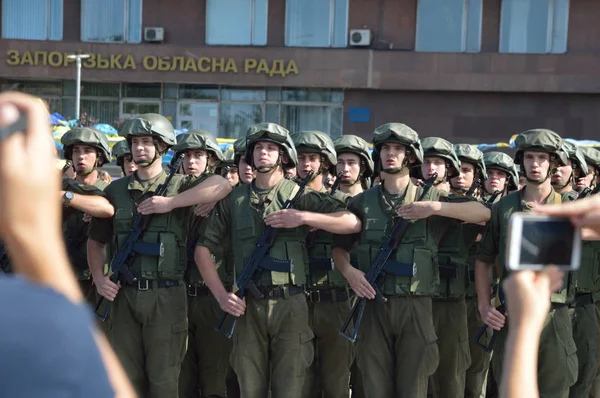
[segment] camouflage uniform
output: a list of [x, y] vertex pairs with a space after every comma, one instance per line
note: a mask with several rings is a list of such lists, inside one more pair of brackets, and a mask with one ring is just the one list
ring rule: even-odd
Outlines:
[[[577, 378], [577, 361], [576, 348], [572, 333], [572, 327], [568, 312], [567, 297], [568, 285], [567, 280], [563, 289], [558, 293], [552, 294], [552, 306], [540, 338], [538, 365], [538, 384], [541, 397], [563, 397], [568, 395], [569, 388], [574, 384]], [[512, 213], [518, 211], [530, 211], [531, 209], [523, 199], [524, 190], [511, 193], [492, 206], [492, 216], [486, 227], [483, 239], [479, 247], [478, 260], [488, 264], [495, 264], [497, 255], [502, 268], [501, 283], [507, 275], [505, 252], [509, 218]], [[522, 164], [524, 151], [536, 151], [549, 153], [551, 157], [551, 166], [546, 179], [550, 178], [553, 165], [567, 164], [566, 154], [561, 151], [562, 139], [553, 131], [542, 129], [534, 129], [520, 134], [515, 141], [516, 148], [515, 163]], [[500, 380], [501, 376], [507, 333], [510, 326], [510, 318], [508, 318], [504, 328], [498, 331], [492, 359], [492, 367], [496, 380]], [[552, 190], [544, 203], [560, 203], [568, 199], [568, 195], [560, 195]]]

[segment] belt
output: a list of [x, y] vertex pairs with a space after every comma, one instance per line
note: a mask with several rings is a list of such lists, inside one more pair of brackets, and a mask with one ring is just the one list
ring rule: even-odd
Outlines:
[[573, 301], [570, 305], [570, 307], [580, 307], [594, 303], [593, 295], [590, 293], [584, 293], [580, 294], [576, 294], [576, 295]]
[[328, 288], [330, 289], [318, 290], [311, 290], [307, 292], [307, 297], [309, 302], [317, 303], [322, 301], [335, 302], [343, 302], [349, 300], [349, 295], [347, 289], [343, 288]]
[[158, 280], [138, 279], [136, 283], [128, 284], [124, 285], [127, 287], [134, 288], [140, 291], [144, 291], [155, 288], [165, 288], [177, 286], [181, 285], [184, 282], [177, 280]]
[[305, 286], [287, 285], [277, 285], [275, 286], [257, 286], [258, 290], [262, 293], [264, 299], [272, 299], [287, 298], [287, 297], [305, 293]]
[[207, 296], [211, 295], [209, 288], [205, 285], [191, 284], [187, 286], [187, 290], [188, 296], [192, 297], [201, 296]]

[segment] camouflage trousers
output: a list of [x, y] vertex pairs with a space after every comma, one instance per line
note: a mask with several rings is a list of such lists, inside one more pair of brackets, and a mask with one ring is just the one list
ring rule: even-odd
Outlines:
[[[540, 342], [538, 354], [538, 385], [541, 398], [563, 398], [568, 396], [570, 387], [574, 384], [577, 378], [578, 364], [575, 343], [573, 339], [572, 327], [567, 305], [554, 306], [554, 307], [549, 313], [540, 337]], [[509, 320], [504, 328], [497, 333], [492, 360], [492, 367], [496, 380], [501, 380], [508, 329], [511, 325]]]
[[[577, 296], [574, 303], [574, 307], [569, 309], [572, 322], [573, 336], [577, 349], [578, 367], [578, 377], [576, 383], [569, 389], [569, 397], [574, 398], [585, 397], [589, 397], [594, 379], [597, 369], [597, 330], [596, 307], [591, 299], [591, 294], [589, 295]], [[590, 300], [582, 304], [582, 298]]]
[[188, 348], [182, 364], [179, 382], [179, 398], [228, 397], [227, 378], [230, 367], [229, 363], [232, 341], [214, 329], [223, 313], [217, 301], [206, 287], [200, 287], [190, 286], [188, 290], [188, 317], [189, 321], [188, 342]]
[[147, 290], [139, 290], [135, 287], [126, 286], [121, 288], [112, 306], [108, 337], [135, 390], [140, 397], [159, 398], [178, 398], [178, 384], [181, 364], [185, 353], [188, 333], [187, 306], [187, 292], [182, 280], [177, 286], [165, 287], [156, 287], [156, 281], [150, 281]]
[[280, 298], [258, 299], [247, 297], [246, 313], [238, 319], [233, 341], [231, 364], [238, 378], [241, 396], [245, 398], [266, 398], [270, 387], [272, 398], [301, 398], [307, 370], [313, 362], [314, 350], [313, 341], [314, 335], [309, 325], [308, 307], [305, 294], [286, 295]]
[[[469, 331], [469, 343], [471, 359], [471, 364], [466, 372], [465, 391], [465, 398], [485, 398], [486, 394], [488, 373], [492, 354], [487, 352], [479, 345], [475, 341], [476, 337], [479, 332], [485, 325], [481, 319], [478, 308], [478, 302], [476, 297], [471, 297], [466, 299], [467, 309], [467, 319]], [[484, 345], [488, 344], [491, 338], [492, 330], [488, 327], [485, 334], [480, 340], [480, 343]]]
[[[309, 314], [309, 323], [315, 336], [315, 358], [307, 373], [303, 396], [307, 398], [321, 397], [328, 398], [341, 398], [349, 396], [349, 387], [350, 367], [354, 360], [354, 345], [338, 333], [351, 309], [350, 302], [346, 291], [344, 300], [339, 300], [333, 295], [326, 297], [322, 294], [319, 302], [313, 302], [317, 299], [312, 299], [315, 294], [309, 296], [308, 304]], [[331, 290], [335, 293], [341, 290]]]
[[427, 396], [428, 379], [438, 366], [439, 354], [436, 342], [437, 338], [433, 323], [431, 298], [418, 296], [398, 296], [388, 295], [386, 304], [381, 304], [369, 299], [366, 305], [357, 343], [357, 362], [363, 378], [365, 396], [369, 398], [423, 398]]
[[429, 379], [430, 394], [434, 397], [464, 398], [466, 371], [471, 361], [468, 334], [467, 311], [465, 299], [434, 299], [432, 305], [435, 331], [438, 337], [437, 344], [439, 352], [439, 364], [436, 371]]

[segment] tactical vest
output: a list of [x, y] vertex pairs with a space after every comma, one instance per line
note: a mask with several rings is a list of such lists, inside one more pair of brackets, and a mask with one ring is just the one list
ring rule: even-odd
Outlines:
[[[265, 228], [264, 218], [271, 213], [282, 209], [285, 202], [296, 194], [298, 186], [294, 181], [283, 179], [265, 195], [263, 208], [256, 210], [250, 202], [253, 184], [246, 184], [235, 188], [230, 195], [231, 201], [232, 236], [231, 240], [234, 251], [234, 264], [236, 275], [240, 274], [246, 262], [253, 253], [258, 239], [262, 234]], [[293, 229], [279, 229], [268, 254], [261, 264], [263, 270], [259, 285], [282, 285], [287, 284], [302, 285], [306, 284], [306, 266], [308, 262], [308, 256], [306, 248], [307, 228], [295, 228]], [[302, 197], [298, 202], [302, 203]]]
[[[65, 244], [73, 272], [78, 280], [90, 280], [92, 276], [87, 260], [87, 231], [90, 224], [83, 221], [84, 212], [73, 208], [64, 209], [64, 217], [62, 225]], [[77, 183], [73, 180], [67, 188], [75, 193], [83, 195], [94, 195], [96, 192], [87, 189], [93, 187], [103, 191], [108, 185], [106, 182], [98, 178], [94, 183], [89, 186], [79, 183]]]
[[440, 271], [440, 282], [439, 291], [437, 295], [442, 298], [461, 298], [465, 296], [468, 284], [468, 276], [466, 263], [468, 255], [468, 248], [465, 244], [462, 228], [460, 221], [454, 221], [438, 246], [438, 259]]
[[[138, 246], [138, 250], [130, 270], [135, 277], [149, 279], [179, 280], [183, 278], [186, 268], [187, 259], [186, 246], [186, 239], [184, 231], [185, 221], [191, 208], [180, 208], [164, 214], [153, 214]], [[129, 234], [136, 211], [136, 203], [140, 203], [151, 195], [158, 186], [166, 181], [166, 175], [164, 172], [153, 184], [153, 188], [140, 197], [141, 192], [129, 189], [128, 184], [135, 176], [122, 178], [112, 183], [113, 187], [111, 200], [115, 210], [115, 214], [113, 218], [114, 248], [115, 252], [119, 250]], [[183, 179], [189, 176], [175, 175], [171, 181], [165, 196], [171, 197], [177, 194]]]
[[[508, 243], [508, 229], [510, 216], [515, 212], [527, 212], [531, 211], [522, 205], [521, 196], [521, 191], [515, 191], [505, 196], [497, 203], [498, 209], [497, 209], [500, 219], [500, 237], [498, 258], [502, 271], [500, 279], [500, 287], [507, 276], [510, 273], [506, 267], [506, 246]], [[556, 303], [567, 303], [569, 287], [569, 277], [567, 272], [564, 279], [563, 288], [559, 293], [552, 293], [551, 298], [551, 302]], [[563, 202], [563, 197], [553, 190], [550, 195], [554, 195], [554, 198], [550, 197], [546, 203], [551, 204], [559, 204]], [[567, 194], [564, 194], [564, 198], [566, 198]]]
[[[434, 295], [439, 289], [439, 272], [437, 254], [437, 244], [428, 232], [428, 219], [422, 219], [411, 222], [398, 247], [391, 255], [385, 266], [387, 274], [381, 291], [385, 295]], [[385, 211], [382, 186], [379, 185], [363, 192], [364, 198], [364, 217], [358, 245], [356, 251], [359, 269], [366, 273], [380, 250], [380, 246], [385, 238], [391, 231], [396, 217], [392, 217], [389, 211]], [[414, 201], [421, 195], [422, 189], [409, 183], [403, 205]], [[432, 200], [434, 193], [432, 188], [423, 200]]]
[[596, 293], [597, 298], [600, 298], [600, 241], [582, 241], [582, 254], [581, 258], [580, 269], [576, 271], [573, 280], [576, 286], [575, 289], [577, 293]]
[[[332, 234], [326, 231], [318, 230], [308, 234], [307, 240], [308, 260], [308, 284], [310, 287], [329, 286], [347, 286], [347, 282], [344, 278], [339, 270], [335, 266], [332, 257]], [[346, 196], [338, 191], [333, 196], [346, 203]]]

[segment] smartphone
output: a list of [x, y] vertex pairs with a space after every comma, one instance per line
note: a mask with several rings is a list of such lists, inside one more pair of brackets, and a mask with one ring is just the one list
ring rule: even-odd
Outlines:
[[507, 269], [512, 270], [540, 270], [549, 265], [554, 265], [566, 271], [579, 270], [581, 254], [581, 229], [574, 227], [568, 218], [539, 215], [518, 212], [512, 214], [509, 220], [508, 243], [506, 249]]

